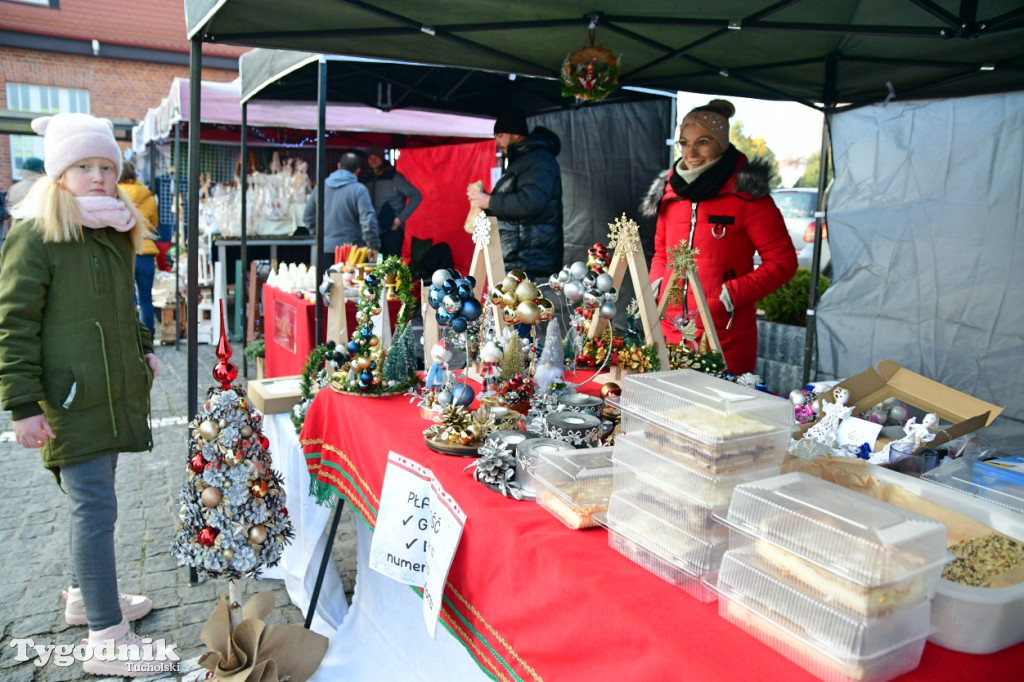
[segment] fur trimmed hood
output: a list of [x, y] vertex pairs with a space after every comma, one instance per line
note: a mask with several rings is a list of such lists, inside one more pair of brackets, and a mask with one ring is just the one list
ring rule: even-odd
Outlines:
[[[742, 156], [744, 162], [734, 174], [735, 182], [733, 193], [745, 195], [751, 198], [756, 199], [768, 195], [771, 189], [771, 180], [774, 174], [774, 169], [768, 160], [760, 157], [748, 160]], [[664, 170], [654, 179], [640, 205], [640, 214], [646, 217], [656, 217], [671, 170]]]

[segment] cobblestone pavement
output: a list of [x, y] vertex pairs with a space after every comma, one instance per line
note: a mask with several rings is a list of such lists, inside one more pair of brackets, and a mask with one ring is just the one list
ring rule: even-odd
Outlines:
[[[119, 513], [116, 534], [119, 587], [122, 592], [147, 594], [154, 602], [153, 612], [134, 624], [136, 633], [176, 644], [182, 659], [179, 672], [145, 679], [192, 680], [197, 676], [198, 658], [206, 650], [200, 639], [201, 628], [222, 594], [227, 595], [227, 581], [211, 580], [190, 586], [188, 570], [179, 566], [169, 549], [177, 520], [177, 495], [185, 473], [187, 449], [187, 350], [183, 340], [178, 349], [168, 345], [156, 349], [161, 371], [152, 391], [153, 452], [121, 454], [117, 474]], [[9, 412], [0, 413], [0, 631], [1, 635], [0, 680], [7, 682], [53, 682], [93, 677], [84, 674], [79, 663], [61, 667], [51, 660], [45, 665], [16, 661], [12, 638], [30, 638], [36, 644], [75, 644], [88, 634], [86, 626], [68, 626], [64, 621], [61, 591], [67, 588], [67, 506], [50, 473], [41, 467], [38, 451], [21, 448], [13, 439]], [[282, 580], [244, 581], [242, 586], [245, 598], [268, 589], [274, 592], [278, 609], [267, 619], [269, 623], [303, 623], [303, 614], [291, 604]], [[334, 552], [350, 600], [354, 582], [355, 531], [350, 510], [341, 520]], [[199, 345], [199, 397], [214, 382], [210, 373], [216, 362], [213, 346]], [[235, 351], [235, 360], [241, 368], [240, 345]]]

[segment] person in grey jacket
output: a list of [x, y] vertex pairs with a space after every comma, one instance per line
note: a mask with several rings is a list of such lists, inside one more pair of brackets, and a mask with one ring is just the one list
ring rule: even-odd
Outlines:
[[386, 256], [391, 255], [400, 256], [403, 244], [405, 223], [422, 201], [422, 193], [386, 160], [384, 149], [379, 146], [372, 146], [367, 149], [367, 162], [371, 170], [365, 182], [370, 192], [372, 202], [378, 217], [381, 243], [381, 253]]
[[[375, 262], [380, 246], [377, 219], [368, 189], [357, 181], [356, 173], [361, 165], [359, 154], [347, 151], [339, 160], [338, 169], [325, 179], [324, 238], [324, 253], [333, 257], [334, 249], [345, 244], [368, 247], [371, 251], [370, 260]], [[317, 193], [314, 191], [307, 202], [304, 212], [304, 220], [307, 226], [315, 226]]]

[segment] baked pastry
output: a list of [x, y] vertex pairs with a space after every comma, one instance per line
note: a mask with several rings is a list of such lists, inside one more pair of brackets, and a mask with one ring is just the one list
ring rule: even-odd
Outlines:
[[608, 506], [607, 499], [601, 502], [581, 503], [571, 503], [549, 489], [544, 489], [537, 497], [538, 503], [572, 530], [597, 527], [593, 517], [595, 513], [607, 510]]
[[656, 451], [670, 456], [691, 467], [714, 474], [720, 474], [770, 464], [776, 459], [781, 461], [789, 438], [775, 438], [779, 431], [778, 425], [770, 424], [741, 415], [727, 414], [698, 405], [690, 405], [662, 411], [644, 425], [643, 434], [647, 445]]
[[755, 564], [761, 569], [789, 585], [810, 595], [825, 603], [866, 618], [873, 618], [888, 614], [898, 609], [919, 603], [927, 598], [926, 576], [919, 573], [908, 578], [877, 586], [869, 586], [848, 579], [812, 563], [789, 551], [762, 539], [758, 539], [753, 542], [756, 555], [765, 561]]
[[615, 491], [614, 495], [660, 519], [667, 521], [678, 527], [698, 535], [703, 535], [713, 530], [717, 525], [712, 516], [711, 509], [681, 498], [658, 485], [645, 475], [641, 474], [639, 479], [642, 484]]

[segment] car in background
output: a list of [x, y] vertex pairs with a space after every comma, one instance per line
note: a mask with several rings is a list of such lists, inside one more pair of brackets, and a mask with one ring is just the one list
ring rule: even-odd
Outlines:
[[[797, 253], [798, 265], [810, 269], [813, 255], [813, 245], [815, 230], [815, 213], [817, 206], [818, 190], [814, 188], [780, 188], [771, 190], [771, 196], [782, 214], [791, 240]], [[827, 275], [829, 271], [830, 253], [827, 237], [827, 225], [823, 225], [823, 236], [821, 246], [820, 272]]]

